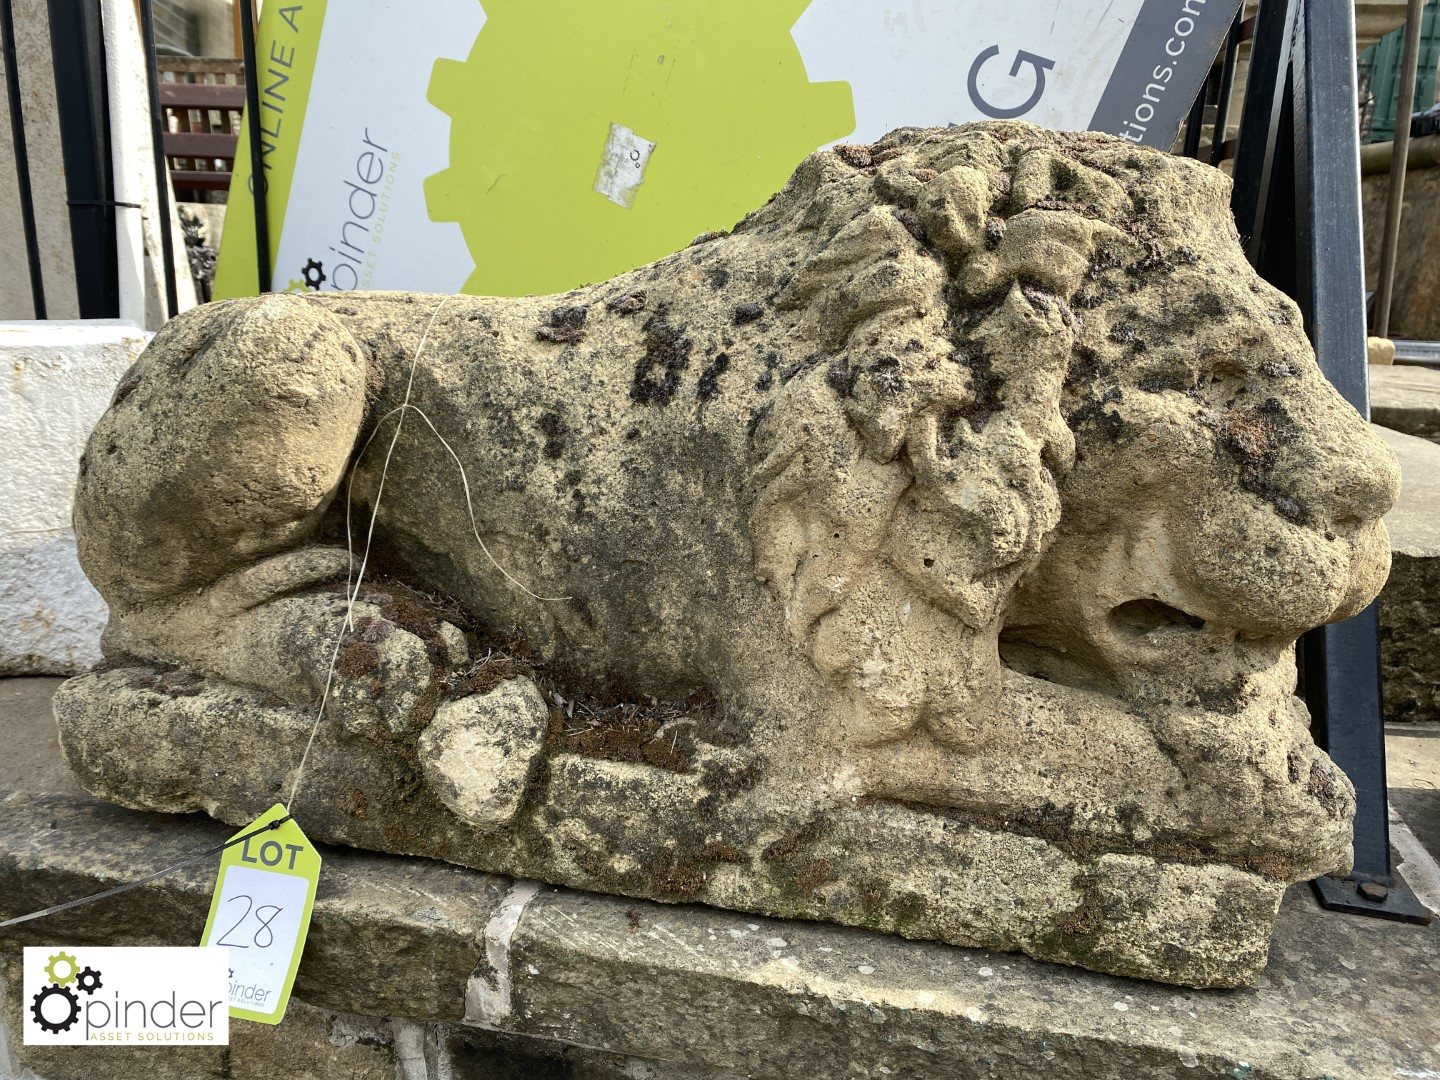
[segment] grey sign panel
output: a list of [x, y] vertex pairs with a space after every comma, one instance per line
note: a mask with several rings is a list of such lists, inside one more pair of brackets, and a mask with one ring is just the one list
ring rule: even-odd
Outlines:
[[1088, 126], [1146, 145], [1169, 149], [1214, 60], [1240, 6], [1239, 0], [1145, 0]]

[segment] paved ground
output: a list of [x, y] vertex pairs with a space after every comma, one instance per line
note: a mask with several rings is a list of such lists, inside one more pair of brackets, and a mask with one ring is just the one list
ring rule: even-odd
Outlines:
[[[1432, 856], [1440, 856], [1440, 724], [1387, 724], [1387, 779], [1392, 810]], [[1407, 878], [1419, 894], [1428, 899], [1432, 908], [1440, 906], [1440, 868], [1432, 862], [1429, 873], [1423, 881], [1420, 872], [1412, 872]]]
[[1369, 367], [1371, 419], [1377, 424], [1415, 436], [1440, 442], [1440, 370], [1414, 366], [1376, 366]]
[[31, 677], [0, 679], [0, 793], [19, 791], [74, 793], [79, 789], [60, 753], [50, 703], [54, 690], [64, 680], [56, 678]]

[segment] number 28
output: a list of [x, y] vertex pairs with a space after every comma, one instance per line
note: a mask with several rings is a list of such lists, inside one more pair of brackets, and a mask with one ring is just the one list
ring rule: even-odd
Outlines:
[[[270, 925], [283, 909], [279, 905], [265, 904], [254, 907], [252, 898], [244, 893], [228, 898], [227, 903], [242, 901], [246, 902], [246, 908], [238, 920], [221, 937], [215, 944], [247, 949], [251, 945], [225, 940], [245, 922], [253, 910], [259, 925], [252, 936], [252, 942], [256, 948], [267, 948], [274, 943], [274, 934]], [[262, 933], [267, 937], [263, 943], [259, 940]], [[268, 916], [262, 915], [267, 910], [272, 913]]]

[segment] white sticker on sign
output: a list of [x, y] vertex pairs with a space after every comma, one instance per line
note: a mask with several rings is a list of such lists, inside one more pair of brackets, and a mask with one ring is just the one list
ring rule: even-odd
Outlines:
[[602, 159], [594, 181], [593, 190], [627, 209], [632, 207], [636, 191], [643, 182], [645, 170], [657, 143], [642, 138], [625, 126], [611, 123]]

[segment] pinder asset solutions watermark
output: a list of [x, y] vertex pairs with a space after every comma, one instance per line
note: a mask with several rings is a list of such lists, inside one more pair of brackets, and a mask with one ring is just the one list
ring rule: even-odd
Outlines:
[[229, 999], [229, 948], [220, 947], [193, 948], [171, 947], [25, 947], [23, 959], [24, 1024], [22, 1041], [27, 1045], [228, 1045]]

